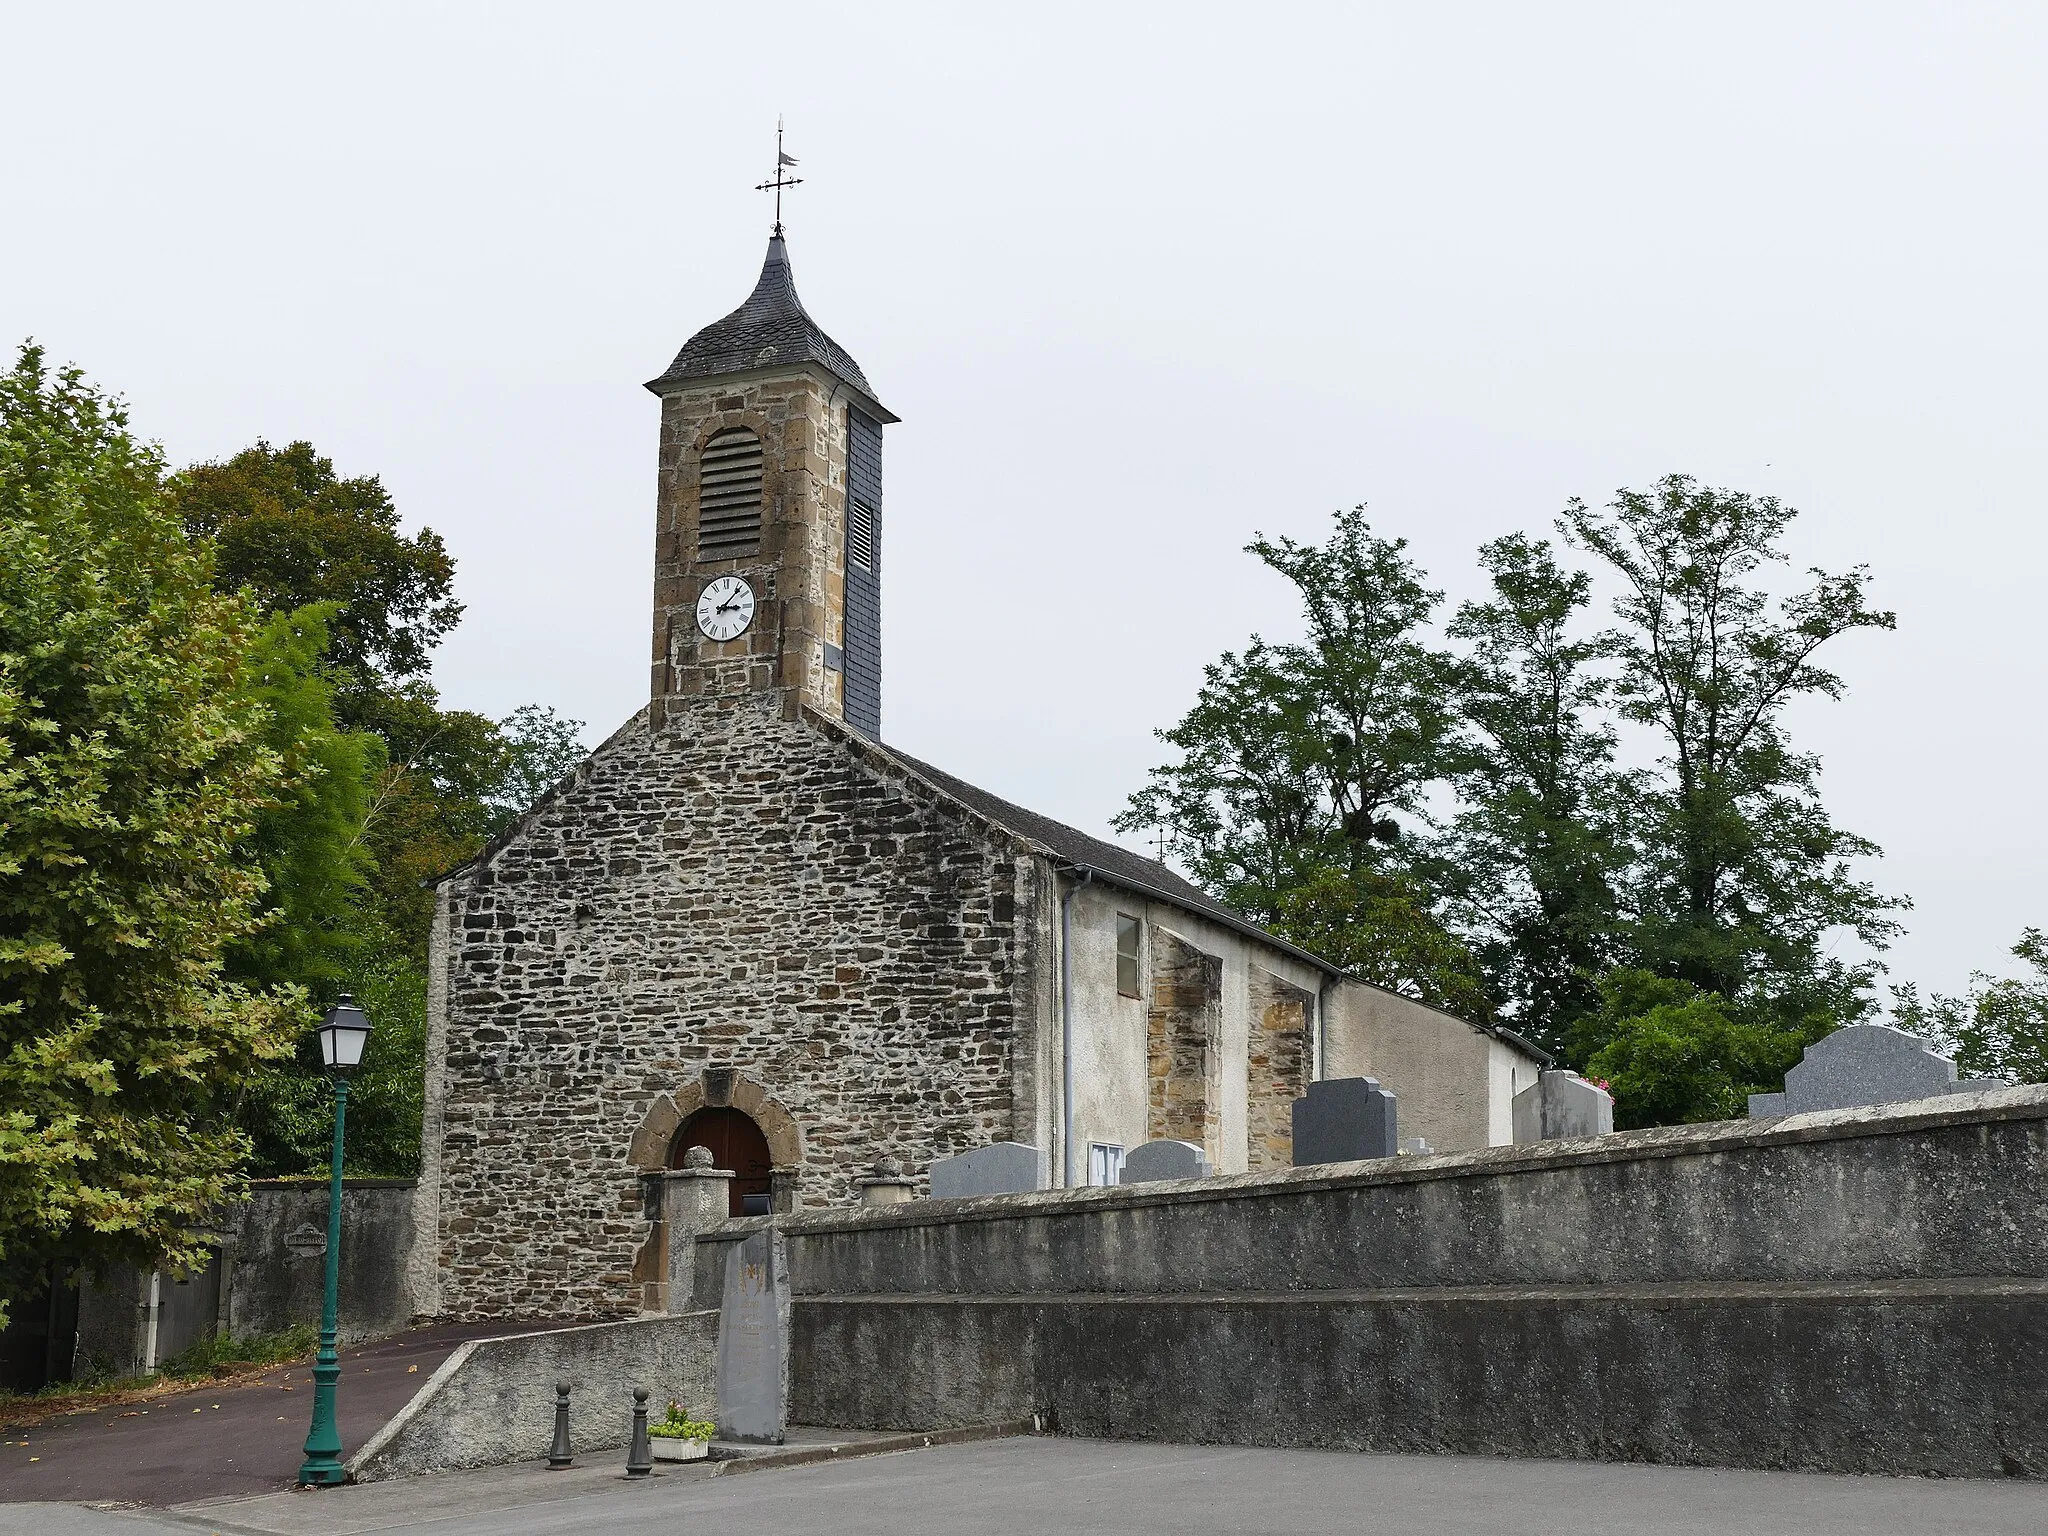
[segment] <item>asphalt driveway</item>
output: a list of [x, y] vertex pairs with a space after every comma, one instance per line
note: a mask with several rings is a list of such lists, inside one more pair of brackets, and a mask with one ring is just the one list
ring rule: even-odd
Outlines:
[[[297, 1363], [236, 1381], [204, 1385], [152, 1400], [75, 1413], [25, 1430], [0, 1427], [0, 1501], [116, 1501], [166, 1505], [210, 1497], [268, 1492], [294, 1483], [311, 1414], [311, 1366]], [[338, 1414], [345, 1450], [350, 1455], [405, 1403], [459, 1343], [471, 1338], [523, 1330], [517, 1325], [498, 1323], [426, 1327], [341, 1352], [344, 1368], [338, 1391]]]

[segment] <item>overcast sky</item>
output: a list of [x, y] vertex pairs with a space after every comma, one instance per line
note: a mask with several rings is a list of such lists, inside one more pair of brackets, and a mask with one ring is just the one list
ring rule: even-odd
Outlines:
[[1887, 849], [1874, 877], [1916, 901], [1892, 974], [1951, 991], [2048, 915], [2041, 792], [2044, 359], [2048, 361], [2048, 6], [1200, 6], [639, 5], [30, 6], [0, 9], [0, 340], [32, 336], [130, 401], [136, 425], [181, 463], [307, 437], [349, 474], [380, 474], [407, 520], [446, 536], [468, 612], [436, 668], [447, 702], [500, 716], [532, 700], [586, 720], [593, 743], [639, 707], [645, 687], [657, 403], [643, 388], [693, 331], [739, 304], [759, 271], [777, 113], [805, 178], [785, 211], [801, 294], [903, 420], [886, 439], [884, 737], [969, 779], [1099, 834], [1142, 777], [1217, 651], [1292, 628], [1288, 591], [1240, 550], [1255, 530], [1319, 538], [1334, 508], [1363, 501], [1455, 600], [1474, 595], [1477, 545], [1672, 470], [1791, 502], [1801, 564], [1869, 565], [1900, 629], [1838, 643], [1849, 698], [1797, 713], [1838, 820]]

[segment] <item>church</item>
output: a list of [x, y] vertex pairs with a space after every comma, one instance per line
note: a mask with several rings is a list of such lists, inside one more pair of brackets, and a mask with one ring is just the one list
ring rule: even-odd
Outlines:
[[933, 1161], [1002, 1140], [1040, 1149], [1046, 1187], [1115, 1183], [1125, 1149], [1156, 1138], [1189, 1141], [1223, 1174], [1291, 1166], [1290, 1106], [1315, 1078], [1373, 1075], [1398, 1095], [1399, 1133], [1446, 1152], [1511, 1142], [1510, 1101], [1546, 1060], [1525, 1042], [1362, 982], [1244, 919], [1156, 861], [1032, 813], [888, 746], [882, 734], [883, 432], [895, 420], [857, 362], [804, 311], [779, 221], [754, 290], [738, 309], [693, 335], [648, 388], [661, 400], [648, 704], [477, 858], [439, 881], [430, 965], [423, 1160], [414, 1206], [416, 1306], [439, 1316], [613, 1316], [660, 1309], [665, 1263], [654, 1177], [701, 1144], [729, 1171], [732, 1213], [856, 1205], [858, 1180], [892, 1157], [920, 1181]]

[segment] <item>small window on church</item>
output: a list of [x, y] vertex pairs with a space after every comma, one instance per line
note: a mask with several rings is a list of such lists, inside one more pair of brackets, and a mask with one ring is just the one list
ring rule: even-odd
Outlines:
[[1120, 1184], [1124, 1155], [1124, 1147], [1114, 1144], [1090, 1143], [1088, 1159], [1088, 1187], [1114, 1187]]
[[1119, 913], [1117, 917], [1117, 935], [1116, 968], [1118, 993], [1123, 996], [1136, 998], [1140, 996], [1139, 946], [1140, 922], [1137, 918]]
[[729, 559], [758, 553], [761, 538], [763, 493], [762, 447], [757, 434], [745, 428], [733, 428], [716, 434], [705, 447], [701, 460], [697, 558], [701, 561]]

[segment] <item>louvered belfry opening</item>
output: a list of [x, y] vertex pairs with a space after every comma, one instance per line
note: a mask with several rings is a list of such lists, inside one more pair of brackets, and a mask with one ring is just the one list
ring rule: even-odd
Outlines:
[[848, 563], [861, 570], [870, 571], [874, 569], [874, 546], [875, 518], [873, 505], [860, 495], [849, 494], [846, 551]]
[[763, 459], [760, 438], [748, 428], [734, 428], [719, 432], [707, 444], [701, 457], [697, 560], [702, 561], [728, 559], [756, 554], [760, 548], [763, 504]]

